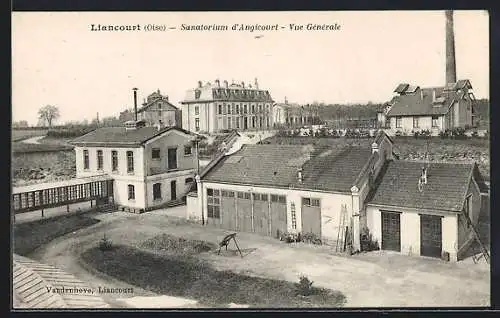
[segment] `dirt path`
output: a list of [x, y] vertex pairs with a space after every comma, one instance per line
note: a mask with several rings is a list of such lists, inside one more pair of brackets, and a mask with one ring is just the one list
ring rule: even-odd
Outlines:
[[[291, 246], [270, 238], [244, 233], [238, 233], [238, 244], [248, 255], [242, 258], [236, 255], [233, 257], [208, 253], [202, 256], [216, 268], [254, 275], [297, 282], [300, 274], [305, 274], [318, 286], [341, 291], [347, 298], [347, 307], [464, 306], [490, 306], [490, 286], [489, 269], [485, 264], [447, 263], [438, 260], [404, 256], [394, 253], [377, 252], [351, 257], [333, 255], [327, 247]], [[32, 258], [58, 266], [94, 286], [134, 287], [134, 296], [155, 295], [152, 293], [94, 272], [82, 266], [77, 259], [81, 252], [96, 244], [104, 233], [114, 242], [134, 246], [146, 239], [164, 233], [194, 239], [200, 239], [216, 243], [224, 236], [225, 231], [208, 227], [177, 222], [163, 211], [155, 211], [144, 214], [137, 215], [120, 212], [99, 215], [100, 223], [61, 238], [34, 253]]]
[[40, 144], [39, 140], [43, 139], [46, 136], [34, 136], [36, 137], [31, 137], [27, 139], [21, 141], [22, 143], [33, 144]]

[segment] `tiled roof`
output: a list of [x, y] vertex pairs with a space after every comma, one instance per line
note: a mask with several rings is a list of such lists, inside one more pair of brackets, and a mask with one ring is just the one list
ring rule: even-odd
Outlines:
[[[414, 94], [405, 94], [396, 96], [388, 103], [392, 106], [386, 116], [401, 116], [424, 115], [442, 115], [447, 113], [453, 101], [464, 98], [464, 92], [459, 93], [457, 90], [466, 86], [470, 87], [470, 84], [468, 80], [461, 80], [456, 83], [452, 83], [452, 90], [448, 91], [443, 87], [422, 88], [417, 90]], [[395, 92], [401, 92], [403, 86], [409, 84], [401, 84], [396, 88]], [[406, 93], [409, 89], [403, 89]]]
[[268, 90], [256, 89], [258, 88], [243, 87], [236, 85], [229, 85], [227, 88], [223, 86], [218, 86], [214, 84], [207, 84], [202, 87], [188, 90], [184, 99], [181, 103], [183, 104], [202, 101], [206, 102], [215, 101], [238, 101], [273, 102], [272, 98]]
[[177, 130], [187, 134], [191, 134], [187, 131], [176, 127], [167, 127], [159, 131], [157, 127], [151, 126], [128, 130], [124, 127], [106, 127], [97, 129], [73, 140], [71, 143], [75, 145], [99, 146], [138, 146], [156, 136], [171, 130]]
[[[222, 159], [202, 178], [207, 181], [250, 184], [277, 187], [291, 187], [316, 190], [349, 192], [359, 174], [371, 155], [371, 150], [357, 147], [349, 147], [337, 149], [328, 149], [324, 147], [316, 147], [309, 145], [302, 146], [296, 145], [245, 145], [237, 152]], [[298, 168], [302, 168], [303, 182], [298, 182]]]
[[474, 163], [430, 163], [427, 173], [427, 184], [423, 185], [423, 190], [421, 193], [418, 188], [418, 181], [421, 175], [422, 168], [428, 164], [421, 162], [398, 160], [387, 163], [386, 170], [382, 177], [371, 199], [368, 197], [368, 204], [413, 208], [419, 209], [442, 210], [460, 212], [462, 208], [465, 197], [473, 171], [476, 167]]
[[[18, 308], [38, 308], [42, 309], [49, 308], [107, 308], [111, 307], [96, 293], [84, 292], [78, 292], [78, 290], [83, 290], [87, 291], [92, 290], [92, 288], [74, 276], [48, 264], [39, 263], [30, 259], [14, 254], [13, 257], [13, 293], [15, 296]], [[60, 287], [69, 288], [67, 292], [58, 293], [49, 291], [48, 288], [62, 288]]]
[[178, 110], [178, 108], [166, 100], [164, 99], [156, 99], [158, 100], [153, 100], [145, 104], [142, 105], [144, 106], [138, 109], [138, 113], [148, 110], [151, 111], [156, 111], [161, 109], [156, 108], [152, 109], [149, 109], [159, 101], [163, 102], [162, 103], [162, 107], [161, 110], [164, 111], [173, 111]]

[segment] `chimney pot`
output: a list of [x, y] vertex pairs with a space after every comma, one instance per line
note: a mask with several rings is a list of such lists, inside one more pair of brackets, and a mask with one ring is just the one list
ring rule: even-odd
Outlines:
[[427, 170], [424, 166], [422, 169], [422, 174], [421, 179], [422, 177], [422, 182], [425, 184], [427, 184]]
[[260, 88], [258, 86], [258, 81], [256, 77], [255, 79], [255, 83], [254, 84], [256, 85], [254, 85], [256, 89]]
[[302, 168], [299, 168], [297, 172], [298, 180], [299, 183], [302, 183], [303, 181], [303, 173]]
[[198, 88], [201, 88], [202, 86], [202, 81], [198, 81]]
[[245, 84], [243, 80], [241, 83], [241, 85], [244, 89], [245, 88]]
[[229, 84], [228, 86], [228, 81], [226, 80], [224, 80], [224, 84], [225, 88], [228, 88]]
[[379, 148], [378, 150], [378, 144], [374, 142], [374, 144], [373, 142], [371, 146], [372, 150], [372, 153], [378, 152]]
[[220, 83], [219, 79], [216, 79], [215, 82], [217, 87], [220, 87]]

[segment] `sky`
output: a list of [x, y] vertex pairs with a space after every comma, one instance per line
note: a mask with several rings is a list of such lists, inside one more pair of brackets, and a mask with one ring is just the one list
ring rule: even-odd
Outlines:
[[[26, 120], [33, 125], [37, 123], [37, 110], [47, 104], [58, 106], [60, 113], [59, 123], [76, 120], [92, 120], [99, 112], [99, 117], [116, 116], [122, 111], [133, 106], [133, 86], [138, 88], [139, 106], [147, 95], [159, 89], [174, 105], [179, 106], [187, 90], [196, 87], [198, 81], [214, 83], [215, 79], [251, 83], [257, 78], [261, 89], [268, 89], [274, 101], [281, 102], [286, 98], [291, 102], [303, 103], [320, 102], [331, 103], [384, 102], [390, 100], [396, 86], [403, 81], [424, 87], [445, 85], [445, 11], [352, 11], [328, 12], [48, 12], [13, 12], [12, 20], [12, 121]], [[457, 79], [470, 79], [476, 98], [489, 98], [489, 20], [487, 11], [454, 11]], [[168, 30], [147, 32], [91, 31], [90, 24], [115, 25], [140, 25], [143, 30], [146, 24], [164, 25]], [[231, 25], [236, 24], [267, 24], [285, 26], [277, 31], [231, 31]], [[291, 23], [300, 25], [315, 24], [339, 24], [341, 29], [334, 31], [288, 30]], [[229, 31], [182, 31], [181, 25], [215, 24], [229, 26]]]

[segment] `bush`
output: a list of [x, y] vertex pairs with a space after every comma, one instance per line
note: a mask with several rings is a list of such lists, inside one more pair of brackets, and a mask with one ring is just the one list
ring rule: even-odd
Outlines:
[[366, 252], [370, 251], [379, 250], [379, 245], [377, 240], [374, 240], [372, 235], [367, 227], [362, 228], [361, 237], [361, 251], [366, 251]]
[[472, 138], [479, 138], [479, 135], [476, 129], [471, 135]]
[[397, 130], [395, 133], [395, 136], [398, 137], [402, 136], [403, 134], [401, 130]]
[[307, 243], [315, 244], [320, 245], [322, 244], [321, 238], [319, 237], [314, 233], [305, 233], [301, 234], [301, 241]]
[[299, 283], [296, 284], [297, 289], [297, 293], [302, 296], [307, 296], [312, 295], [314, 290], [313, 289], [312, 284], [313, 286], [313, 281], [310, 280], [307, 276], [303, 275], [302, 274], [299, 278]]
[[452, 129], [452, 134], [453, 138], [458, 139], [466, 139], [467, 137], [465, 133], [465, 129], [460, 127], [459, 127]]
[[286, 243], [299, 242], [301, 241], [301, 237], [300, 233], [296, 233], [282, 232], [283, 233], [278, 233], [278, 238], [279, 236], [280, 241], [285, 241]]
[[112, 249], [113, 248], [111, 240], [107, 239], [104, 233], [103, 239], [102, 237], [98, 245], [100, 250], [103, 251], [108, 251]]

